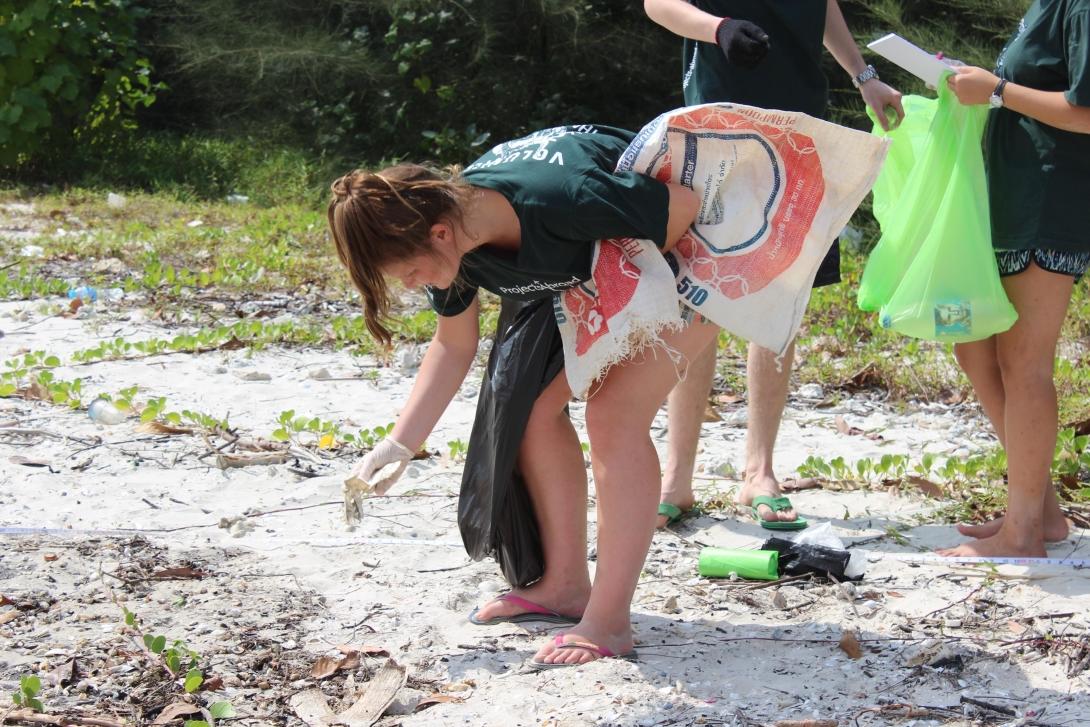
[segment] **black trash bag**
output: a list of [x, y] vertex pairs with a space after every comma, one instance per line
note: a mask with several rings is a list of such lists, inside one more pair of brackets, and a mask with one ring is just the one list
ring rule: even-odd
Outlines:
[[784, 539], [771, 537], [762, 546], [761, 550], [773, 550], [778, 552], [779, 574], [791, 576], [811, 573], [838, 581], [857, 580], [862, 577], [850, 578], [844, 574], [852, 554], [846, 550], [817, 545], [800, 544]]
[[481, 388], [462, 479], [458, 511], [458, 524], [467, 553], [476, 561], [490, 556], [496, 559], [506, 580], [514, 587], [524, 587], [541, 578], [544, 572], [544, 560], [539, 528], [527, 487], [517, 468], [518, 453], [532, 408], [538, 396], [563, 369], [563, 349], [550, 298], [526, 303], [503, 300], [495, 340]]

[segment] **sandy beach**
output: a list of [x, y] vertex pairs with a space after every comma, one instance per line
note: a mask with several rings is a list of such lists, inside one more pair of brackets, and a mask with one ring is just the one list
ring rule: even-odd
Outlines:
[[[476, 627], [465, 619], [470, 609], [505, 589], [496, 564], [467, 559], [454, 520], [461, 467], [446, 442], [468, 439], [481, 372], [478, 364], [428, 442], [435, 456], [415, 462], [388, 496], [369, 499], [361, 525], [349, 531], [342, 517], [341, 482], [352, 462], [303, 451], [285, 464], [219, 468], [216, 455], [232, 452], [223, 440], [142, 430], [135, 416], [111, 427], [96, 423], [85, 412], [15, 397], [0, 402], [0, 498], [0, 685], [8, 694], [28, 672], [41, 675], [47, 713], [102, 717], [123, 724], [148, 724], [176, 701], [124, 626], [122, 606], [137, 615], [142, 631], [185, 641], [216, 688], [189, 696], [194, 705], [231, 702], [239, 725], [371, 724], [342, 713], [393, 674], [392, 702], [376, 720], [381, 725], [464, 725], [1085, 724], [1090, 704], [1087, 640], [1090, 570], [1064, 565], [1025, 567], [906, 562], [888, 554], [920, 553], [961, 540], [952, 526], [928, 521], [942, 501], [907, 492], [806, 490], [791, 496], [813, 526], [827, 522], [846, 545], [868, 552], [864, 579], [841, 585], [806, 578], [778, 583], [699, 578], [695, 567], [701, 546], [757, 548], [767, 536], [743, 511], [712, 509], [656, 536], [633, 604], [639, 658], [534, 674], [524, 664], [548, 633], [544, 625]], [[82, 378], [85, 397], [130, 386], [168, 400], [170, 409], [192, 409], [228, 419], [240, 437], [268, 439], [282, 410], [369, 429], [392, 422], [409, 388], [418, 352], [398, 352], [390, 366], [327, 351], [273, 348], [165, 355], [52, 369], [57, 379]], [[807, 387], [792, 392], [776, 455], [781, 473], [789, 474], [810, 455], [855, 459], [891, 453], [975, 453], [991, 445], [984, 422], [973, 404], [893, 410], [868, 392], [821, 402]], [[149, 319], [136, 300], [66, 319], [28, 302], [0, 304], [5, 360], [21, 350], [46, 350], [62, 358], [110, 337], [135, 341], [179, 332]], [[705, 425], [699, 458], [698, 497], [730, 502], [743, 461], [744, 401], [720, 406], [721, 420]], [[1049, 551], [1055, 558], [1090, 559], [1087, 532], [1078, 529]], [[837, 420], [879, 437], [843, 434]], [[664, 442], [663, 416], [656, 422], [655, 441]]]

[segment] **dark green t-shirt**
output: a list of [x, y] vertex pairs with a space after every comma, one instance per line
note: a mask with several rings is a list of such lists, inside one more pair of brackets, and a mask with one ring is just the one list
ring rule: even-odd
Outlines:
[[745, 69], [728, 63], [719, 45], [686, 39], [683, 45], [683, 85], [685, 104], [690, 105], [726, 101], [774, 109], [803, 112], [819, 118], [824, 116], [827, 104], [827, 81], [821, 66], [827, 0], [690, 0], [692, 5], [713, 15], [751, 21], [764, 29], [770, 39], [770, 48], [766, 57], [753, 69]]
[[[1001, 107], [991, 112], [986, 137], [986, 149], [993, 244], [996, 249], [1044, 248], [1065, 251], [1090, 251], [1090, 135], [1060, 130]], [[1068, 102], [1080, 106], [1090, 106], [1090, 0], [1035, 0], [997, 61], [997, 74], [1013, 83], [1044, 91], [1063, 91]]]
[[455, 316], [469, 306], [480, 287], [506, 298], [526, 301], [543, 298], [589, 279], [594, 243], [602, 238], [629, 237], [651, 240], [661, 248], [665, 243], [669, 206], [669, 191], [664, 183], [634, 172], [613, 172], [617, 162], [635, 134], [606, 126], [574, 125], [543, 130], [497, 146], [464, 169], [463, 176], [470, 184], [499, 192], [512, 204], [522, 228], [518, 252], [494, 250], [484, 245], [463, 256], [459, 272], [460, 282], [448, 289], [427, 288], [428, 299], [440, 315]]

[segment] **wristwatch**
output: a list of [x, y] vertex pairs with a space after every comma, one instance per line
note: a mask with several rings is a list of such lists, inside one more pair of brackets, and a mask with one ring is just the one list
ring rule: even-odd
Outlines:
[[866, 82], [873, 79], [880, 79], [877, 71], [873, 65], [867, 65], [863, 71], [852, 78], [853, 86], [858, 89]]
[[989, 99], [989, 103], [992, 108], [1001, 108], [1004, 106], [1003, 93], [1008, 80], [1006, 79], [1001, 79], [996, 86]]

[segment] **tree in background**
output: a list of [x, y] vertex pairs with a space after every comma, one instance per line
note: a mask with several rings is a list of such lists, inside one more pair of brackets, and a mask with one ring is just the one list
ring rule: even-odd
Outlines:
[[[188, 195], [212, 198], [239, 190], [269, 203], [286, 195], [298, 200], [319, 194], [326, 178], [351, 166], [369, 166], [396, 159], [466, 162], [481, 152], [490, 139], [513, 138], [531, 129], [587, 120], [634, 129], [682, 102], [678, 89], [684, 63], [675, 37], [646, 18], [640, 3], [627, 0], [109, 0], [0, 0], [0, 166], [17, 165], [20, 179], [175, 190]], [[892, 31], [930, 49], [988, 68], [1016, 25], [1030, 0], [842, 0], [841, 5], [861, 44]], [[847, 75], [830, 66], [830, 120], [867, 130], [870, 126]], [[879, 58], [869, 56], [884, 78], [906, 92], [927, 93], [919, 81]], [[140, 133], [120, 134], [138, 120]]]
[[64, 154], [75, 144], [101, 144], [132, 124], [136, 108], [151, 105], [161, 87], [151, 81], [149, 61], [138, 52], [136, 25], [139, 12], [134, 3], [123, 0], [0, 0], [0, 164], [6, 167], [32, 162], [36, 155]]
[[360, 162], [410, 156], [462, 162], [491, 135], [502, 139], [535, 128], [577, 119], [631, 126], [640, 125], [678, 101], [675, 91], [680, 61], [670, 38], [655, 31], [638, 6], [626, 0], [486, 0], [444, 1], [320, 0], [304, 4], [288, 0], [153, 0], [146, 43], [173, 92], [153, 115], [162, 127], [249, 133], [254, 129]]

